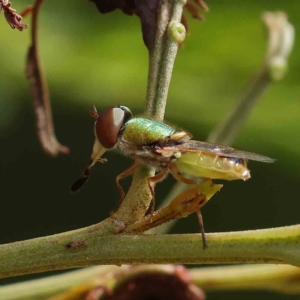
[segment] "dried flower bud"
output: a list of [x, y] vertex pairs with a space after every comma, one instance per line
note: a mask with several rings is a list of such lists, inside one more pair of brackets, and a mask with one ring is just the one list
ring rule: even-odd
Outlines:
[[[126, 14], [131, 15], [135, 14], [140, 18], [141, 22], [144, 42], [150, 52], [151, 52], [154, 46], [155, 37], [157, 26], [157, 17], [161, 2], [160, 0], [89, 0], [94, 2], [98, 9], [102, 13], [108, 13], [118, 9], [122, 10]], [[187, 10], [191, 13], [193, 17], [201, 20], [205, 20], [199, 9], [201, 9], [204, 11], [208, 11], [208, 7], [204, 1], [205, 0], [185, 0]], [[186, 18], [183, 15], [182, 20], [183, 24], [187, 31], [188, 27]]]
[[288, 22], [287, 15], [283, 12], [265, 12], [262, 17], [264, 21], [268, 31], [268, 49], [266, 58], [266, 62], [269, 68], [270, 74], [273, 80], [279, 80], [283, 78], [287, 70], [287, 60], [289, 55], [292, 50], [294, 42], [294, 27]]
[[142, 273], [128, 279], [128, 281], [124, 282], [117, 288], [116, 288], [112, 294], [103, 296], [103, 300], [140, 300], [153, 299], [162, 300], [169, 299], [178, 300], [182, 299], [191, 300], [204, 300], [205, 296], [204, 292], [193, 284], [184, 280], [175, 272], [175, 274], [165, 274], [162, 272], [153, 272], [149, 273]]
[[11, 27], [13, 29], [17, 28], [20, 31], [27, 28], [27, 25], [26, 25], [22, 23], [22, 17], [18, 14], [17, 14], [16, 10], [11, 7], [11, 2], [10, 2], [7, 0], [0, 0], [0, 13], [3, 8], [4, 11], [4, 15], [7, 22]]

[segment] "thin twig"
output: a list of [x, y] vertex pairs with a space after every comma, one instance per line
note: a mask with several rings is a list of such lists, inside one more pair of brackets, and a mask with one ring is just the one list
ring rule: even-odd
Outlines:
[[48, 88], [42, 70], [39, 58], [38, 43], [38, 15], [42, 4], [45, 0], [36, 0], [32, 10], [32, 20], [31, 35], [32, 43], [29, 49], [27, 57], [27, 66], [26, 71], [33, 97], [32, 99], [33, 105], [37, 120], [37, 129], [40, 142], [45, 152], [53, 156], [55, 156], [60, 153], [68, 153], [69, 149], [58, 142], [55, 136]]
[[224, 122], [219, 123], [211, 133], [208, 138], [208, 142], [228, 145], [232, 145], [237, 136], [245, 122], [260, 98], [269, 87], [271, 85], [272, 81], [269, 74], [268, 68], [264, 65], [261, 69], [252, 79], [250, 83], [245, 90], [243, 94], [230, 114]]
[[287, 59], [293, 47], [294, 39], [294, 27], [288, 22], [286, 13], [280, 12], [276, 12], [274, 13], [268, 12], [263, 14], [262, 18], [268, 31], [268, 46], [263, 64], [259, 71], [252, 79], [250, 83], [246, 88], [241, 97], [237, 102], [236, 106], [225, 120], [218, 125], [216, 127], [209, 136], [208, 141], [214, 143], [219, 143], [229, 145], [233, 143], [246, 120], [261, 97], [273, 82], [283, 79], [287, 70]]

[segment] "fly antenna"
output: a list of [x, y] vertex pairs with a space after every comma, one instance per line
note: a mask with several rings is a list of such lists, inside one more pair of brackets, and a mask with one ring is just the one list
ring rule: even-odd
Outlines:
[[78, 192], [87, 181], [88, 180], [93, 168], [92, 161], [92, 159], [82, 175], [77, 181], [72, 184], [71, 189], [70, 189], [72, 193], [74, 193]]
[[95, 105], [93, 105], [93, 110], [91, 111], [89, 111], [89, 113], [93, 118], [97, 120], [99, 117], [97, 110]]

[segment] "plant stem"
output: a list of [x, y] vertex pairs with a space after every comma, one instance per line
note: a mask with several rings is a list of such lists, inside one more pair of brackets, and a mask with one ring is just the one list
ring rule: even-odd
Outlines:
[[96, 288], [105, 287], [112, 289], [133, 278], [141, 275], [150, 274], [163, 274], [167, 275], [180, 276], [180, 272], [187, 272], [187, 270], [180, 266], [166, 265], [159, 266], [155, 265], [148, 265], [144, 266], [124, 266], [120, 267], [114, 266], [100, 266], [87, 268], [58, 275], [50, 276], [45, 278], [29, 281], [23, 283], [11, 284], [0, 288], [0, 299], [11, 300], [22, 300], [26, 299], [35, 300], [49, 299], [58, 300], [83, 299], [84, 295]]
[[83, 269], [62, 274], [51, 276], [45, 278], [7, 285], [0, 288], [0, 299], [11, 300], [23, 300], [27, 299], [34, 300], [48, 299], [49, 297], [63, 292], [76, 286], [93, 280], [100, 277], [113, 270], [119, 270], [120, 268], [116, 266], [98, 266]]
[[74, 232], [28, 240], [0, 246], [0, 277], [14, 276], [31, 273], [87, 266], [98, 264], [147, 264], [151, 263], [162, 264], [168, 263], [181, 264], [217, 264], [240, 263], [268, 263], [300, 265], [300, 225], [262, 230], [207, 234], [208, 249], [203, 250], [200, 234], [174, 235], [112, 235], [100, 236], [92, 232], [88, 235], [78, 230]]
[[159, 73], [161, 65], [161, 61], [163, 50], [164, 37], [170, 17], [170, 12], [169, 3], [161, 0], [161, 6], [158, 14], [158, 18], [156, 34], [155, 43], [153, 51], [149, 51], [149, 62], [148, 77], [148, 81], [146, 101], [146, 112], [149, 116], [153, 116], [157, 113], [158, 109], [158, 105], [156, 105], [156, 99], [157, 87], [159, 79]]
[[[155, 43], [153, 51], [149, 52], [149, 65], [148, 82], [146, 102], [146, 114], [154, 118], [159, 121], [163, 121], [167, 99], [168, 92], [173, 68], [178, 48], [178, 44], [183, 41], [185, 34], [185, 30], [183, 26], [180, 22], [183, 8], [185, 1], [181, 0], [162, 0], [159, 12], [156, 36]], [[147, 166], [141, 166], [136, 170], [132, 184], [124, 200], [117, 211], [112, 217], [121, 218], [127, 224], [132, 224], [144, 217], [152, 199], [152, 196], [149, 190], [148, 178], [155, 174], [155, 169]]]
[[155, 169], [145, 166], [138, 167], [133, 176], [131, 186], [125, 198], [122, 202], [119, 208], [115, 212], [111, 214], [111, 218], [115, 219], [118, 222], [122, 222], [126, 225], [134, 223], [144, 218], [145, 215], [151, 201], [152, 197], [149, 187], [148, 182], [148, 178], [154, 175]]
[[296, 267], [284, 265], [243, 265], [241, 266], [227, 266], [206, 268], [192, 269], [189, 272], [192, 281], [197, 285], [206, 291], [227, 290], [265, 290], [291, 294], [300, 294], [300, 269]]
[[[290, 294], [300, 294], [300, 268], [286, 265], [242, 265], [240, 266], [228, 266], [200, 268], [194, 268], [187, 270], [190, 280], [201, 288], [206, 291], [231, 290], [264, 290], [273, 291]], [[151, 265], [132, 268], [128, 266], [116, 267], [118, 266], [100, 266], [92, 267], [57, 275], [50, 276], [46, 278], [38, 279], [4, 286], [0, 288], [0, 299], [13, 300], [26, 300], [24, 299], [39, 300], [47, 299], [51, 296], [56, 295], [82, 287], [89, 291], [92, 285], [99, 286], [101, 282], [105, 285], [110, 278], [107, 279], [107, 274], [113, 274], [113, 277], [117, 277], [121, 273], [127, 273], [128, 276], [134, 276], [150, 272], [174, 272], [176, 267], [167, 265], [158, 266], [156, 265]]]
[[168, 91], [172, 74], [174, 64], [177, 53], [179, 43], [183, 41], [185, 37], [185, 28], [180, 22], [182, 14], [182, 11], [186, 1], [182, 0], [162, 0], [159, 12], [158, 23], [154, 50], [149, 53], [149, 65], [148, 82], [146, 102], [146, 113], [152, 117], [159, 121], [163, 121], [167, 99]]
[[250, 83], [243, 92], [241, 97], [234, 108], [223, 122], [219, 123], [211, 133], [208, 138], [208, 142], [229, 145], [233, 143], [246, 120], [250, 114], [260, 98], [270, 85], [272, 82], [267, 66], [263, 64], [263, 66], [259, 71], [252, 79]]

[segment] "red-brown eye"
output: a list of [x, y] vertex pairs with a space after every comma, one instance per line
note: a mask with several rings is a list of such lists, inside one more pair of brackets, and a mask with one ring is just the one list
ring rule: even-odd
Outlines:
[[132, 114], [128, 107], [122, 106], [114, 106], [105, 110], [99, 117], [95, 123], [95, 131], [98, 139], [102, 146], [108, 149], [113, 148], [116, 144], [122, 127], [126, 121], [132, 117]]

